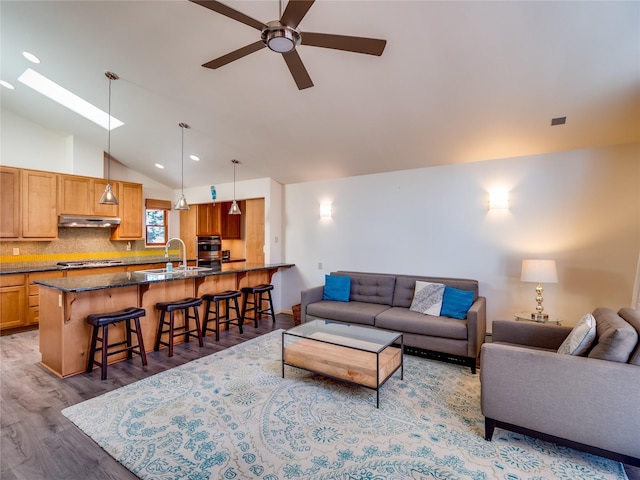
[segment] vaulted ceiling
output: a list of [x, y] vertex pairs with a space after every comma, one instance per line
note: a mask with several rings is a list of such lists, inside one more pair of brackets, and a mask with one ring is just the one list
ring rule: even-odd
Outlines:
[[[281, 55], [265, 48], [214, 71], [200, 65], [260, 39], [260, 31], [188, 1], [0, 1], [1, 79], [14, 84], [16, 90], [1, 89], [1, 106], [64, 136], [73, 136], [106, 149], [106, 130], [48, 100], [16, 80], [29, 67], [107, 111], [108, 91], [107, 69], [121, 77], [112, 84], [112, 114], [126, 124], [111, 133], [111, 153], [125, 165], [175, 189], [180, 187], [181, 121], [192, 126], [185, 133], [185, 154], [196, 153], [201, 159], [198, 163], [185, 158], [184, 187], [232, 181], [232, 158], [238, 158], [237, 180], [270, 177], [284, 184], [438, 165], [477, 161], [640, 141], [640, 2], [411, 1], [317, 0], [299, 25], [300, 31], [320, 32], [387, 39], [386, 49], [380, 57], [301, 45], [297, 49], [315, 86], [299, 91]], [[262, 23], [279, 18], [278, 0], [223, 2]], [[38, 56], [43, 63], [34, 66], [21, 55], [26, 50]], [[566, 116], [565, 125], [551, 126], [551, 118]], [[165, 164], [165, 170], [156, 169], [155, 163]]]

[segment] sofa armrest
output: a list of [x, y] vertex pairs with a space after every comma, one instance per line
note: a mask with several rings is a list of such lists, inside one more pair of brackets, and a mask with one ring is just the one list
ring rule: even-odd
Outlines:
[[306, 316], [306, 310], [308, 305], [312, 303], [318, 302], [322, 300], [324, 290], [324, 286], [317, 286], [301, 291], [301, 322], [304, 323], [307, 321]]
[[486, 297], [478, 297], [467, 312], [468, 355], [469, 358], [477, 358], [480, 352], [480, 349], [485, 340], [486, 332]]
[[480, 375], [482, 412], [485, 417], [584, 444], [640, 458], [640, 410], [637, 405], [640, 394], [640, 366], [568, 355], [504, 344], [488, 343], [482, 346]]
[[530, 347], [557, 350], [571, 331], [572, 327], [565, 327], [554, 325], [523, 321], [515, 321], [499, 320], [492, 322], [492, 341], [526, 346]]

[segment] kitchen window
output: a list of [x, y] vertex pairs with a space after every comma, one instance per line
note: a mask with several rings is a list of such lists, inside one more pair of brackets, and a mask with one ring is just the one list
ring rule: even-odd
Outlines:
[[171, 208], [171, 202], [166, 200], [150, 199], [145, 199], [145, 246], [150, 247], [164, 247], [168, 239], [168, 212]]

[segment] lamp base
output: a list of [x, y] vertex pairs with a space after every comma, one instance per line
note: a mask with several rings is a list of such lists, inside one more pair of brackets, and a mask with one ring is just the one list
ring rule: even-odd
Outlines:
[[549, 315], [544, 313], [531, 313], [531, 317], [532, 321], [541, 322], [548, 322], [549, 318]]

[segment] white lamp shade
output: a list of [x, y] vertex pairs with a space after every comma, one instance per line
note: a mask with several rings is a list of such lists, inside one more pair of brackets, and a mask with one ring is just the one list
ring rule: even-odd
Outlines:
[[528, 260], [523, 260], [522, 262], [521, 281], [525, 282], [546, 283], [557, 283], [558, 281], [556, 266], [555, 260], [542, 260], [530, 259]]

